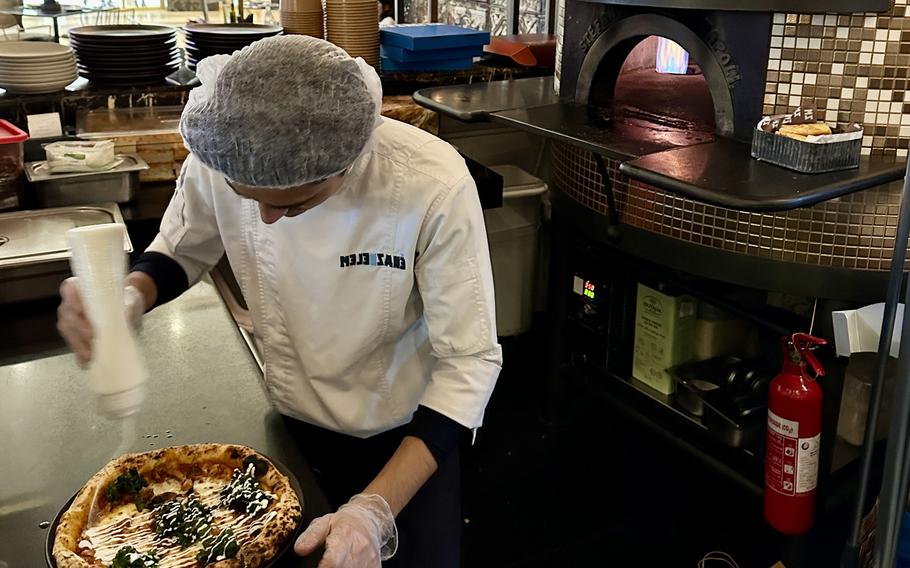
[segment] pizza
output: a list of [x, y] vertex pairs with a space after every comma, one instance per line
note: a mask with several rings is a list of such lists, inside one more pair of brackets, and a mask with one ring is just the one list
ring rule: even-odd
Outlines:
[[125, 455], [110, 462], [87, 482], [61, 517], [54, 538], [53, 554], [58, 568], [110, 567], [115, 568], [254, 568], [263, 566], [277, 555], [296, 530], [301, 516], [301, 504], [288, 479], [267, 458], [244, 446], [217, 444], [198, 444], [172, 447], [149, 452]]

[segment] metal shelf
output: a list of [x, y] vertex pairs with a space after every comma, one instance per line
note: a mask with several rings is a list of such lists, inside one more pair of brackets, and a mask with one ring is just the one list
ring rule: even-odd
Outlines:
[[[601, 398], [630, 423], [649, 431], [664, 441], [696, 459], [742, 488], [754, 497], [760, 498], [763, 492], [762, 469], [762, 460], [749, 451], [724, 446], [711, 437], [704, 425], [666, 402], [654, 397], [642, 387], [611, 373], [598, 369], [581, 369], [568, 365], [563, 367], [562, 374]], [[692, 442], [693, 431], [704, 443]]]
[[413, 98], [416, 103], [441, 114], [465, 122], [481, 122], [490, 120], [490, 113], [517, 108], [526, 108], [554, 103], [559, 100], [555, 92], [553, 76], [546, 76], [506, 81], [495, 81], [421, 89], [413, 94]]
[[607, 110], [566, 101], [546, 105], [493, 112], [489, 115], [491, 120], [547, 138], [557, 140], [621, 162], [620, 171], [626, 176], [684, 197], [734, 210], [764, 212], [784, 211], [809, 206], [854, 192], [902, 179], [907, 161], [894, 157], [861, 157], [859, 168], [819, 174], [804, 174], [753, 159], [749, 144], [726, 138], [717, 138], [712, 134], [672, 127], [639, 124], [633, 121], [614, 121]]
[[671, 192], [700, 201], [736, 210], [769, 212], [789, 210], [809, 206], [854, 192], [902, 179], [906, 165], [906, 160], [881, 156], [861, 158], [859, 168], [819, 174], [804, 174], [753, 159], [750, 144], [723, 138], [719, 138], [713, 142], [654, 153], [621, 164], [620, 171], [627, 176]]

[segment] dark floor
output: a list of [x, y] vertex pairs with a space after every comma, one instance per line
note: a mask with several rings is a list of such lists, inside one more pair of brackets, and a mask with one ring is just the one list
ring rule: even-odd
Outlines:
[[699, 560], [709, 551], [722, 550], [733, 554], [742, 568], [769, 568], [777, 559], [772, 536], [762, 521], [761, 503], [673, 448], [618, 424], [597, 399], [574, 391], [567, 399], [567, 420], [558, 428], [548, 427], [540, 418], [541, 394], [539, 363], [533, 355], [542, 351], [527, 337], [518, 342], [505, 342], [505, 366], [475, 445], [465, 459], [465, 567], [573, 567], [577, 566], [696, 567]]

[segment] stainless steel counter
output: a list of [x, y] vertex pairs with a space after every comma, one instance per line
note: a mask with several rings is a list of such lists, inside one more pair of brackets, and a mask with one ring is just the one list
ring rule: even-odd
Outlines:
[[[305, 492], [304, 521], [328, 512], [328, 505], [278, 413], [270, 406], [257, 365], [211, 283], [207, 279], [171, 303], [146, 315], [140, 341], [150, 372], [149, 395], [142, 412], [136, 419], [136, 438], [130, 439], [124, 451], [143, 451], [172, 445], [203, 442], [228, 442], [248, 445], [285, 464], [296, 474]], [[97, 416], [86, 373], [80, 370], [71, 354], [59, 354], [59, 350], [24, 361], [0, 360], [0, 568], [39, 568], [44, 565], [45, 521], [52, 521], [62, 504], [114, 455], [121, 443], [121, 424]], [[278, 566], [315, 566], [315, 560], [295, 558], [291, 553]]]

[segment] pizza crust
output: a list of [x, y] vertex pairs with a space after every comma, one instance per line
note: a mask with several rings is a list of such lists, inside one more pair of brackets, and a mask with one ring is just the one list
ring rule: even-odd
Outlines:
[[136, 454], [127, 454], [111, 461], [91, 478], [78, 493], [67, 511], [62, 515], [55, 534], [53, 553], [58, 568], [93, 568], [103, 565], [99, 562], [90, 564], [78, 554], [80, 538], [87, 527], [89, 512], [97, 493], [102, 503], [104, 489], [121, 474], [134, 467], [143, 475], [159, 472], [168, 472], [177, 477], [187, 470], [200, 470], [213, 464], [220, 464], [229, 467], [228, 471], [242, 467], [242, 461], [249, 456], [255, 456], [269, 463], [269, 469], [258, 479], [263, 488], [276, 496], [268, 511], [276, 514], [254, 539], [243, 544], [235, 558], [208, 565], [219, 568], [258, 568], [277, 555], [285, 541], [292, 536], [298, 524], [302, 511], [301, 504], [287, 477], [280, 472], [270, 460], [246, 446], [219, 444], [196, 444], [168, 448]]

